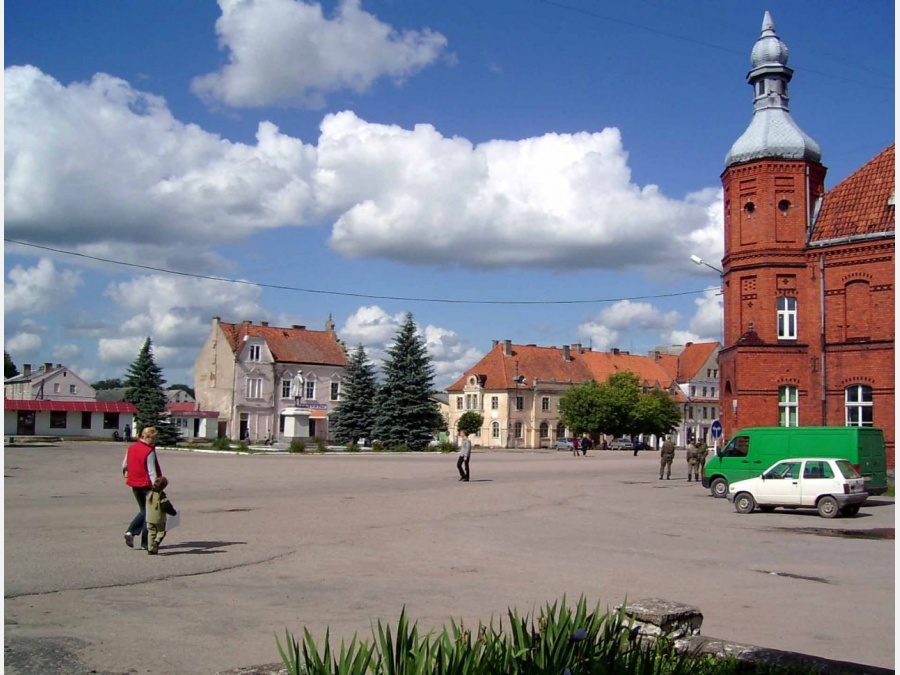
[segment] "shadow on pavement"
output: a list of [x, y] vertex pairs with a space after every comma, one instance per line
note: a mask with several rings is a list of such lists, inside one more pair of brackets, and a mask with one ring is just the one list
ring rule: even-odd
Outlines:
[[245, 545], [247, 542], [239, 541], [188, 541], [170, 545], [164, 545], [160, 547], [160, 555], [181, 555], [190, 554], [201, 555], [219, 553], [225, 553], [224, 547], [239, 545]]

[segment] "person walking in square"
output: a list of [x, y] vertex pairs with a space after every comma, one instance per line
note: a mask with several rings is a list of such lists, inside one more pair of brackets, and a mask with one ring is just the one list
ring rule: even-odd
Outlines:
[[156, 456], [155, 447], [157, 436], [157, 430], [153, 427], [146, 427], [141, 430], [139, 440], [127, 448], [122, 464], [122, 470], [126, 484], [131, 488], [135, 499], [139, 506], [139, 510], [130, 523], [124, 535], [125, 544], [130, 548], [134, 548], [134, 536], [140, 534], [141, 549], [147, 549], [148, 536], [146, 526], [146, 500], [154, 482], [162, 473]]
[[460, 431], [461, 437], [457, 462], [457, 468], [460, 475], [460, 481], [465, 482], [469, 482], [470, 478], [469, 466], [471, 451], [471, 442], [466, 431]]
[[660, 466], [659, 479], [662, 480], [665, 472], [666, 479], [671, 479], [671, 469], [675, 454], [675, 447], [673, 442], [671, 436], [667, 436], [665, 441], [662, 446], [660, 453]]
[[689, 444], [686, 451], [686, 456], [688, 467], [688, 476], [687, 481], [691, 483], [692, 479], [699, 481], [699, 442], [694, 442]]
[[148, 555], [157, 555], [159, 546], [166, 536], [166, 529], [167, 517], [177, 515], [176, 511], [164, 491], [168, 484], [167, 477], [159, 476], [155, 480], [147, 498], [146, 507], [146, 520], [148, 536]]

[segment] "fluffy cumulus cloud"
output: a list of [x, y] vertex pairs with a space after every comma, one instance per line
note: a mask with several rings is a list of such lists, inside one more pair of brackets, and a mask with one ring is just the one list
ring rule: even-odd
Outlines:
[[50, 242], [96, 254], [115, 245], [116, 257], [147, 262], [148, 255], [155, 260], [183, 257], [186, 246], [197, 243], [202, 253], [212, 241], [234, 241], [261, 229], [302, 221], [312, 199], [307, 179], [315, 165], [315, 149], [283, 134], [272, 123], [260, 123], [255, 146], [229, 142], [194, 125], [176, 121], [162, 98], [136, 90], [122, 80], [104, 74], [65, 86], [30, 65], [5, 70], [5, 230], [7, 238]]
[[16, 266], [7, 273], [8, 280], [4, 285], [4, 313], [19, 312], [25, 314], [39, 313], [67, 303], [75, 294], [76, 290], [82, 283], [81, 273], [70, 269], [58, 270], [52, 260], [43, 258], [33, 267]]
[[723, 340], [723, 297], [720, 289], [708, 289], [702, 296], [694, 301], [696, 309], [695, 313], [690, 319], [686, 330], [674, 330], [666, 335], [669, 344], [684, 344], [688, 342], [710, 342]]
[[326, 94], [340, 90], [364, 92], [378, 79], [387, 78], [400, 82], [438, 60], [447, 45], [446, 37], [428, 29], [399, 31], [361, 9], [359, 0], [342, 0], [331, 17], [324, 16], [321, 4], [296, 0], [218, 0], [222, 15], [215, 24], [221, 47], [228, 51], [229, 62], [221, 70], [193, 79], [192, 90], [206, 100], [223, 102], [230, 106], [253, 107], [276, 104], [317, 108], [324, 105]]
[[676, 311], [665, 312], [648, 303], [623, 300], [603, 309], [597, 316], [579, 326], [576, 332], [583, 341], [590, 341], [594, 349], [604, 351], [614, 347], [623, 347], [619, 342], [635, 336], [650, 334], [664, 335], [672, 331], [679, 322], [681, 317]]
[[[377, 306], [364, 306], [348, 317], [343, 326], [338, 331], [339, 336], [351, 350], [362, 344], [367, 355], [372, 362], [379, 366], [387, 356], [387, 351], [406, 319], [406, 313], [389, 314]], [[435, 370], [435, 384], [439, 387], [446, 386], [459, 377], [466, 368], [470, 367], [483, 356], [472, 344], [460, 338], [458, 334], [451, 330], [431, 325], [418, 327]]]
[[35, 359], [39, 356], [39, 352], [43, 344], [42, 338], [39, 333], [22, 330], [9, 335], [5, 339], [5, 349], [16, 358], [26, 359], [30, 358]]
[[152, 337], [155, 358], [159, 366], [178, 368], [188, 368], [192, 366], [200, 346], [211, 330], [211, 316], [268, 319], [268, 312], [259, 302], [261, 291], [256, 286], [190, 278], [153, 275], [110, 285], [105, 294], [113, 301], [116, 313], [125, 317], [115, 333], [98, 341], [98, 357], [106, 363], [126, 366], [134, 361], [146, 337]]

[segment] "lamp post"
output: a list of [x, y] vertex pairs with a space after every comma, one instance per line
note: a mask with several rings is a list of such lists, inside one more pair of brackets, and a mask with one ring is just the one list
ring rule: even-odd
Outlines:
[[708, 263], [698, 256], [696, 255], [691, 255], [690, 257], [691, 261], [698, 265], [704, 265], [717, 272], [720, 276], [724, 275], [724, 271], [717, 267]]

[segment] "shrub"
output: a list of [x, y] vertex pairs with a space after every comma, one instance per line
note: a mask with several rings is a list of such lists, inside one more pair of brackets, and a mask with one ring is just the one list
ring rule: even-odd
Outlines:
[[219, 437], [213, 443], [212, 447], [217, 450], [231, 450], [231, 440], [226, 437]]
[[315, 439], [316, 448], [316, 452], [321, 453], [326, 452], [327, 448], [325, 440], [317, 436]]
[[287, 450], [291, 453], [303, 453], [305, 450], [305, 442], [301, 439], [295, 438], [291, 440]]
[[451, 453], [456, 452], [459, 450], [458, 446], [454, 443], [447, 441], [443, 441], [437, 448], [440, 452], [445, 453]]
[[390, 448], [390, 452], [411, 452], [414, 450], [408, 445], [404, 443]]
[[378, 440], [373, 440], [371, 444], [373, 451], [380, 451], [384, 450], [384, 445], [382, 441]]
[[349, 452], [354, 453], [359, 452], [359, 447], [356, 442], [351, 442], [345, 446], [345, 452]]

